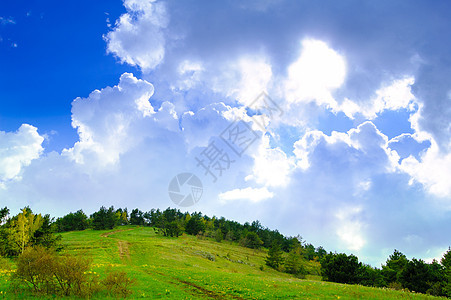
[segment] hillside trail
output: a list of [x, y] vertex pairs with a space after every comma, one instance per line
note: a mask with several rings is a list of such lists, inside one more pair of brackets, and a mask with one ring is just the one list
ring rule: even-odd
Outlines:
[[131, 228], [127, 229], [121, 229], [110, 232], [104, 233], [100, 235], [101, 237], [108, 238], [108, 237], [117, 240], [118, 250], [120, 259], [123, 260], [125, 259], [130, 260], [129, 244], [131, 244], [127, 241], [123, 240], [110, 236], [113, 234], [124, 231], [129, 231], [134, 229], [135, 228]]

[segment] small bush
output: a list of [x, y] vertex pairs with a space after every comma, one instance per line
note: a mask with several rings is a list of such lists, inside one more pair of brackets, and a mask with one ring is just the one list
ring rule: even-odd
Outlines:
[[111, 295], [120, 296], [125, 298], [132, 294], [130, 287], [135, 283], [135, 280], [128, 277], [125, 271], [109, 271], [107, 277], [101, 282], [106, 288]]
[[34, 248], [27, 248], [18, 258], [16, 272], [13, 273], [12, 278], [12, 284], [19, 286], [22, 282], [36, 293], [40, 293], [53, 294], [57, 289], [53, 271], [55, 263], [55, 256], [51, 251], [41, 247]]
[[87, 296], [91, 294], [88, 283], [90, 280], [87, 273], [90, 267], [90, 260], [79, 257], [69, 256], [60, 257], [54, 265], [53, 275], [54, 274], [60, 290], [64, 295], [68, 295]]
[[208, 252], [202, 251], [195, 251], [194, 254], [198, 255], [211, 261], [215, 261], [216, 259], [214, 255]]
[[6, 258], [0, 256], [0, 270], [6, 270], [8, 271], [12, 269], [10, 261]]
[[402, 283], [396, 282], [392, 282], [388, 284], [388, 288], [395, 290], [402, 290], [403, 288], [401, 284]]
[[81, 256], [59, 256], [55, 252], [39, 246], [34, 248], [28, 248], [18, 257], [16, 272], [12, 273], [11, 289], [17, 292], [24, 289], [29, 289], [36, 294], [58, 296], [75, 296], [85, 298], [89, 298], [95, 293], [100, 292], [103, 285], [110, 293], [117, 297], [126, 297], [131, 294], [130, 286], [134, 283], [133, 279], [128, 278], [125, 272], [110, 272], [104, 280], [100, 283], [94, 275], [90, 272], [91, 261]]

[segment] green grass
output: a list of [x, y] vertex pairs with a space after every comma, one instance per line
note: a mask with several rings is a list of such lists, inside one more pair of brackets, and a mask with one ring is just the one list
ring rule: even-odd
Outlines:
[[[88, 231], [63, 233], [64, 252], [83, 255], [92, 259], [92, 271], [95, 276], [103, 277], [108, 269], [123, 270], [136, 280], [131, 298], [170, 299], [280, 299], [434, 299], [435, 297], [393, 290], [372, 288], [354, 285], [338, 284], [320, 281], [320, 276], [309, 276], [303, 280], [275, 271], [263, 265], [266, 251], [249, 249], [224, 241], [220, 243], [207, 239], [200, 239], [187, 235], [177, 238], [168, 238], [155, 234], [153, 228], [125, 226], [111, 231]], [[0, 298], [11, 299], [33, 298], [31, 294], [14, 295], [8, 288], [9, 267], [2, 261], [0, 268]], [[319, 268], [316, 262], [310, 262], [307, 268], [313, 270]], [[106, 294], [99, 294], [94, 298], [99, 299], [107, 298]], [[264, 266], [262, 271], [259, 266]]]

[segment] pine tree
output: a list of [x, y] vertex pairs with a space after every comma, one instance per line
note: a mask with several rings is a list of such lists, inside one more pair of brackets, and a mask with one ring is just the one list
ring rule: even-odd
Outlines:
[[304, 266], [303, 268], [302, 260], [302, 256], [301, 247], [294, 247], [288, 254], [287, 258], [285, 261], [285, 268], [286, 272], [291, 274], [298, 275], [302, 275], [306, 273]]
[[443, 289], [445, 294], [449, 297], [451, 297], [451, 248], [449, 248], [441, 260], [441, 265], [444, 267], [445, 271], [445, 278], [444, 287]]
[[265, 261], [267, 265], [275, 269], [279, 269], [283, 262], [283, 251], [282, 251], [280, 246], [281, 245], [276, 242], [274, 242], [269, 250], [268, 255]]

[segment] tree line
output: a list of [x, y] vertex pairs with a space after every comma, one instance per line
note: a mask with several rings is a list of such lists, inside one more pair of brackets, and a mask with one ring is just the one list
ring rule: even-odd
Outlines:
[[341, 283], [356, 284], [378, 287], [386, 287], [394, 289], [405, 289], [416, 292], [430, 294], [436, 296], [444, 296], [451, 297], [451, 249], [448, 249], [439, 262], [434, 260], [430, 263], [414, 258], [410, 261], [402, 252], [396, 250], [390, 255], [385, 264], [380, 268], [374, 268], [368, 265], [359, 262], [357, 256], [340, 253], [330, 253], [324, 256], [321, 262], [321, 274], [325, 280]]
[[[127, 208], [124, 209], [120, 208], [116, 209], [112, 206], [108, 208], [102, 206], [98, 211], [93, 213], [89, 217], [81, 210], [74, 213], [70, 213], [58, 219], [54, 222], [56, 231], [59, 232], [79, 230], [90, 228], [97, 230], [112, 229], [117, 226], [126, 225], [134, 225], [154, 227], [164, 236], [177, 237], [184, 233], [191, 235], [213, 238], [218, 241], [226, 240], [230, 241], [237, 242], [246, 247], [257, 249], [262, 247], [268, 248], [274, 243], [279, 244], [283, 252], [288, 252], [299, 243], [302, 237], [286, 237], [277, 230], [273, 230], [263, 227], [258, 220], [242, 224], [236, 221], [228, 220], [223, 217], [210, 217], [199, 212], [190, 213], [171, 208], [167, 208], [166, 210], [154, 209], [144, 212], [136, 208], [129, 212]], [[320, 259], [327, 252], [321, 247], [315, 248], [312, 244], [303, 243], [303, 254], [308, 260]]]

